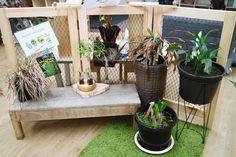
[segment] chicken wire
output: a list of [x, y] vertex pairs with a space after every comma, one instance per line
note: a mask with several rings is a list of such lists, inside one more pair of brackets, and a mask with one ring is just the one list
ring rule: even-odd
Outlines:
[[[44, 17], [40, 19], [45, 19], [42, 21], [49, 21], [56, 36], [59, 42], [59, 44], [58, 48], [54, 47], [49, 49], [49, 52], [53, 52], [58, 62], [60, 67], [63, 84], [66, 85], [65, 79], [66, 80], [65, 68], [65, 64], [63, 64], [59, 63], [63, 61], [65, 62], [66, 61], [70, 63], [70, 73], [72, 79], [73, 73], [71, 61], [73, 59], [71, 58], [70, 41], [69, 33], [68, 20], [66, 16], [60, 16], [58, 17]], [[37, 68], [42, 72], [42, 75], [44, 75], [39, 65], [36, 60], [37, 57], [41, 56], [46, 52], [39, 52], [27, 57], [26, 56], [21, 47], [16, 39], [15, 40], [15, 47], [17, 59], [18, 63], [21, 64], [27, 59], [32, 60], [36, 67]], [[56, 87], [57, 85], [56, 80], [54, 76], [50, 76], [52, 77], [47, 77], [48, 81], [50, 81], [50, 83], [52, 87]], [[13, 32], [18, 32], [13, 30], [15, 29], [13, 28], [12, 28]], [[27, 19], [31, 19], [29, 18], [24, 18]]]

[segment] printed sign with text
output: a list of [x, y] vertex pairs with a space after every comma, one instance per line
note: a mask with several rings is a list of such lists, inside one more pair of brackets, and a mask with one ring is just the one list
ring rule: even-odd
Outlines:
[[51, 26], [49, 22], [45, 22], [37, 25], [15, 33], [15, 35], [22, 48], [25, 53], [27, 57], [38, 52], [44, 51], [47, 48], [51, 48], [59, 45], [59, 43]]

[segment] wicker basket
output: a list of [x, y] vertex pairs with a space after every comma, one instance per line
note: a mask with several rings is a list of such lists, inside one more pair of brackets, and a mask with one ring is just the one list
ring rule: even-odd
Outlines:
[[136, 86], [141, 102], [141, 107], [146, 109], [147, 108], [149, 107], [149, 103], [152, 101], [156, 101], [163, 98], [163, 95], [166, 83], [167, 70], [167, 66], [166, 64], [162, 64], [151, 66], [149, 66], [148, 70], [144, 67], [146, 66], [138, 62], [135, 63], [136, 81]]

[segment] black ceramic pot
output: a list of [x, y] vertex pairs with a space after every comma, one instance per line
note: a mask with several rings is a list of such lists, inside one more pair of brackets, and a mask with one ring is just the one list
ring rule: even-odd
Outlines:
[[[172, 116], [173, 122], [169, 123], [168, 127], [162, 128], [151, 128], [147, 126], [146, 126], [141, 122], [138, 119], [136, 113], [135, 119], [138, 125], [139, 134], [141, 142], [140, 144], [147, 149], [153, 151], [159, 151], [163, 150], [167, 148], [170, 142], [171, 138], [172, 129], [175, 125], [177, 121], [177, 116], [174, 110], [169, 107], [168, 107], [163, 111], [166, 112], [170, 115]], [[142, 112], [142, 109], [138, 111], [138, 112]]]
[[179, 71], [180, 76], [179, 91], [180, 96], [186, 101], [191, 103], [193, 104], [197, 104], [202, 105], [207, 104], [211, 102], [214, 96], [217, 89], [218, 85], [225, 73], [225, 71], [224, 67], [219, 64], [215, 62], [213, 62], [212, 66], [218, 69], [221, 73], [221, 74], [214, 76], [201, 76], [189, 73], [183, 69], [184, 64], [185, 60], [180, 60], [177, 66]]

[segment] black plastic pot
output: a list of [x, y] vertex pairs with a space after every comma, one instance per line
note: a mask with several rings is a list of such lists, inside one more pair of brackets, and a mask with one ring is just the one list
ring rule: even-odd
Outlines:
[[186, 60], [182, 60], [177, 64], [180, 76], [179, 91], [180, 96], [186, 101], [193, 104], [197, 104], [202, 105], [207, 104], [211, 102], [214, 96], [217, 89], [218, 85], [225, 73], [225, 71], [224, 67], [219, 64], [215, 62], [213, 62], [212, 66], [216, 68], [220, 71], [221, 71], [221, 74], [216, 76], [202, 76], [191, 74], [183, 69], [182, 67], [186, 65], [184, 63], [185, 61]]
[[[95, 66], [105, 67], [105, 62], [104, 58], [98, 58], [95, 56], [93, 56], [93, 62]], [[103, 43], [105, 46], [105, 48], [110, 48], [119, 50], [118, 49], [118, 45], [115, 43]], [[116, 61], [110, 60], [108, 60], [108, 67], [114, 67], [116, 63]], [[106, 55], [108, 55], [107, 53]]]
[[[163, 150], [168, 147], [169, 143], [171, 139], [172, 128], [174, 127], [177, 121], [177, 116], [174, 110], [169, 107], [168, 107], [164, 110], [164, 114], [166, 112], [172, 116], [173, 122], [169, 123], [168, 127], [162, 128], [151, 128], [147, 126], [146, 126], [141, 122], [138, 120], [137, 115], [136, 113], [135, 118], [135, 119], [138, 125], [139, 134], [142, 146], [149, 150], [155, 151], [159, 151]], [[142, 113], [143, 110], [142, 110], [137, 111]]]
[[136, 82], [136, 86], [141, 102], [142, 105], [140, 106], [145, 109], [146, 109], [149, 107], [149, 103], [153, 101], [158, 101], [158, 100], [163, 98], [164, 91], [166, 83], [167, 70], [167, 66], [165, 63], [163, 58], [161, 56], [159, 59], [160, 64], [151, 66], [148, 66], [148, 69], [145, 68], [145, 65], [139, 62], [136, 62], [135, 64]]

